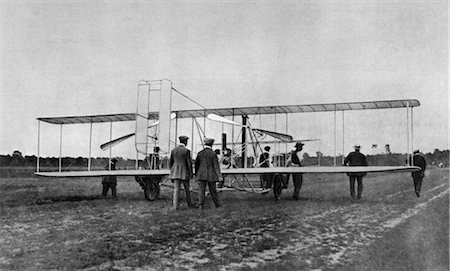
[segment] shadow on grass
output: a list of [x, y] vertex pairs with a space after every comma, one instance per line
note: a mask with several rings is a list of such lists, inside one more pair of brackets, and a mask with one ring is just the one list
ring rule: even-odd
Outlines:
[[37, 199], [34, 203], [38, 205], [50, 204], [60, 202], [72, 202], [85, 201], [103, 199], [102, 196], [96, 195], [92, 196], [66, 196], [50, 197]]

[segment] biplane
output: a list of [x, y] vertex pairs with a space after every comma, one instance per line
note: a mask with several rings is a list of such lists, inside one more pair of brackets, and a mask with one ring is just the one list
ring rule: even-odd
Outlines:
[[[232, 188], [239, 190], [262, 193], [267, 192], [264, 188], [252, 186], [245, 176], [265, 174], [319, 173], [382, 172], [410, 172], [419, 170], [419, 168], [411, 165], [397, 166], [378, 166], [356, 167], [338, 166], [336, 159], [337, 146], [336, 141], [336, 113], [356, 110], [371, 110], [401, 108], [405, 108], [407, 113], [407, 138], [408, 156], [412, 157], [413, 149], [413, 128], [412, 109], [420, 105], [419, 100], [413, 99], [336, 103], [313, 104], [279, 105], [221, 108], [208, 108], [204, 107], [179, 90], [175, 89], [170, 81], [166, 79], [149, 81], [145, 80], [138, 81], [137, 92], [137, 109], [135, 113], [56, 117], [38, 117], [38, 154], [36, 175], [48, 177], [91, 177], [114, 176], [132, 176], [143, 179], [153, 177], [163, 179], [169, 175], [169, 170], [166, 166], [156, 167], [142, 166], [142, 162], [152, 155], [154, 147], [158, 147], [161, 151], [160, 155], [162, 160], [167, 157], [177, 141], [179, 119], [191, 119], [191, 151], [196, 137], [194, 130], [195, 125], [198, 132], [198, 140], [206, 136], [206, 121], [220, 122], [224, 125], [231, 125], [232, 129], [231, 142], [227, 142], [226, 134], [222, 134], [222, 151], [230, 147], [235, 155], [233, 162], [239, 156], [239, 162], [235, 162], [233, 167], [222, 168], [222, 176], [231, 176], [236, 185], [236, 176], [240, 176], [251, 185], [247, 186], [241, 184]], [[287, 133], [288, 126], [287, 115], [292, 114], [313, 113], [316, 112], [334, 112], [334, 166], [320, 166], [286, 167], [285, 163], [269, 168], [258, 167], [249, 162], [248, 155], [249, 149], [253, 151], [254, 158], [261, 152], [260, 142], [269, 142], [273, 144], [287, 144], [295, 141], [292, 136]], [[135, 122], [135, 131], [100, 145], [101, 150], [109, 150], [124, 141], [134, 137], [134, 144], [136, 155], [135, 169], [103, 170], [92, 170], [91, 165], [91, 157], [92, 125], [100, 123], [110, 123], [110, 135], [113, 122]], [[61, 168], [62, 126], [71, 124], [85, 124], [90, 125], [88, 163], [86, 170], [76, 171], [66, 171]], [[50, 172], [41, 172], [39, 167], [40, 143], [40, 122], [52, 124], [60, 126], [60, 154], [58, 171]], [[255, 127], [249, 123], [249, 116], [262, 115], [280, 115], [286, 115], [286, 122], [285, 133]], [[174, 92], [196, 104], [201, 109], [179, 110], [172, 110], [172, 96]], [[140, 182], [148, 199], [152, 185], [145, 182]], [[235, 141], [235, 129], [239, 130], [240, 143]], [[241, 117], [242, 123], [235, 122], [237, 117]], [[263, 141], [266, 137], [272, 139]], [[110, 151], [109, 159], [112, 159]]]

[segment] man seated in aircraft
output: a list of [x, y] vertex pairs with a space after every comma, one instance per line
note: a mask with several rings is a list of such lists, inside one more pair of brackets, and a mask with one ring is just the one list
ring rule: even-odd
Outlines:
[[[227, 149], [222, 150], [222, 151], [219, 149], [215, 149], [214, 151], [217, 157], [220, 169], [226, 169], [230, 167], [230, 164], [228, 159], [225, 155], [225, 154], [227, 151]], [[219, 181], [217, 187], [219, 188], [223, 188], [224, 186], [225, 181], [225, 177], [223, 176], [221, 177]]]
[[147, 168], [150, 169], [160, 169], [160, 159], [159, 154], [160, 148], [157, 146], [155, 146], [153, 150], [154, 152], [149, 154], [149, 155], [147, 158]]
[[[300, 167], [301, 165], [300, 161], [301, 157], [300, 152], [302, 151], [304, 144], [300, 141], [295, 144], [295, 149], [290, 153], [290, 157], [288, 158], [287, 165], [288, 166]], [[292, 176], [294, 187], [293, 199], [295, 200], [299, 200], [299, 195], [303, 180], [303, 174], [301, 173], [293, 173]]]
[[[111, 189], [112, 197], [115, 198], [117, 197], [116, 187], [117, 185], [117, 177], [115, 176], [104, 176], [102, 179], [102, 183], [103, 187], [102, 192], [102, 198], [106, 198], [109, 189]], [[112, 158], [110, 162], [105, 168], [107, 170], [116, 170], [116, 166], [117, 160], [116, 158]]]
[[412, 172], [412, 176], [414, 183], [415, 192], [417, 197], [420, 197], [421, 188], [423, 179], [425, 175], [425, 171], [427, 166], [425, 158], [421, 155], [419, 150], [415, 150], [414, 153], [413, 158], [413, 162], [412, 164], [409, 158], [410, 165], [416, 166], [421, 168], [421, 170], [419, 171]]
[[231, 167], [234, 168], [236, 168], [236, 166], [232, 157], [232, 150], [228, 148], [224, 148], [226, 149], [223, 149], [223, 157], [221, 163], [224, 167], [224, 168], [228, 168], [227, 169]]
[[173, 203], [173, 207], [175, 210], [179, 209], [180, 185], [183, 184], [186, 195], [187, 202], [189, 207], [192, 208], [195, 206], [191, 201], [190, 190], [190, 180], [193, 176], [191, 154], [190, 150], [186, 148], [188, 141], [189, 137], [185, 136], [180, 136], [179, 138], [180, 144], [171, 151], [169, 163], [170, 170], [169, 179], [171, 179], [174, 184]]
[[204, 138], [205, 148], [201, 151], [198, 154], [195, 161], [195, 175], [196, 179], [199, 183], [199, 189], [200, 189], [198, 202], [199, 206], [199, 209], [204, 209], [205, 199], [206, 186], [208, 186], [210, 194], [214, 203], [217, 208], [221, 206], [220, 204], [216, 187], [216, 182], [218, 182], [221, 177], [220, 169], [217, 157], [211, 147], [213, 146], [214, 139], [208, 138]]
[[[361, 152], [360, 154], [360, 148], [361, 148], [359, 144], [355, 144], [354, 147], [355, 151], [350, 153], [349, 154], [345, 159], [344, 162], [344, 166], [368, 166], [365, 155], [364, 156]], [[350, 185], [350, 194], [353, 200], [355, 197], [355, 179], [356, 179], [358, 183], [357, 194], [357, 199], [361, 199], [363, 188], [363, 182], [362, 184], [363, 177], [367, 174], [364, 172], [360, 172], [356, 173], [346, 173], [349, 177]]]
[[[270, 150], [270, 146], [265, 146], [264, 148], [264, 152], [260, 155], [259, 160], [259, 166], [263, 168], [267, 168], [270, 167], [270, 156], [269, 152]], [[267, 189], [271, 188], [272, 186], [272, 184], [273, 174], [267, 173], [266, 174], [262, 174], [260, 175], [261, 187]]]

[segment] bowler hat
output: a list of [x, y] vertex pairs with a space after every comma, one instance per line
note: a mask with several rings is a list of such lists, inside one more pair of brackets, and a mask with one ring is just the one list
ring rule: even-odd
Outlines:
[[270, 146], [265, 146], [264, 149], [265, 151], [269, 151], [270, 150]]
[[355, 150], [358, 150], [362, 147], [358, 144], [355, 144], [354, 147]]
[[118, 160], [116, 158], [112, 158], [111, 161], [113, 163], [117, 163]]
[[204, 144], [209, 146], [213, 146], [212, 145], [214, 141], [214, 139], [210, 138], [204, 138]]
[[179, 136], [179, 140], [181, 141], [185, 141], [189, 139], [189, 137], [182, 135], [183, 136]]
[[160, 150], [161, 149], [157, 146], [156, 146], [153, 148], [154, 152], [159, 152]]
[[421, 152], [417, 149], [416, 151], [415, 149], [413, 153], [419, 153]]

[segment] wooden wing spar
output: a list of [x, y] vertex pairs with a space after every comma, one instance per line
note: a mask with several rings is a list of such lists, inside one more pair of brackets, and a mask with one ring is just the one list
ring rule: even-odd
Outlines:
[[[237, 174], [241, 175], [262, 174], [282, 174], [303, 173], [307, 174], [330, 173], [360, 173], [364, 172], [366, 173], [389, 172], [410, 172], [419, 171], [420, 167], [410, 166], [382, 166], [354, 167], [342, 166], [338, 167], [314, 166], [309, 167], [283, 167], [261, 168], [242, 168], [222, 169], [221, 171], [223, 175], [230, 175]], [[169, 175], [170, 171], [169, 169], [163, 169], [159, 170], [119, 170], [109, 171], [105, 170], [97, 171], [78, 171], [56, 172], [36, 172], [36, 175], [46, 177], [91, 177], [114, 176], [165, 176]]]
[[[420, 102], [416, 99], [402, 99], [400, 100], [370, 101], [366, 102], [333, 103], [315, 104], [291, 105], [260, 106], [250, 107], [235, 107], [207, 109], [177, 110], [172, 111], [177, 118], [194, 118], [207, 117], [209, 113], [224, 117], [229, 116], [270, 114], [291, 113], [304, 113], [317, 112], [338, 111], [359, 110], [382, 109], [387, 109], [413, 107], [419, 106]], [[90, 115], [82, 116], [50, 117], [36, 118], [40, 121], [55, 124], [71, 124], [94, 123], [132, 121], [136, 121], [136, 113], [123, 113], [119, 114]], [[148, 117], [150, 119], [158, 120], [159, 112], [149, 112]]]

